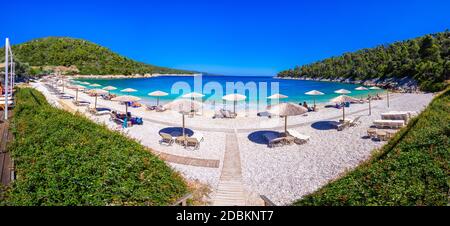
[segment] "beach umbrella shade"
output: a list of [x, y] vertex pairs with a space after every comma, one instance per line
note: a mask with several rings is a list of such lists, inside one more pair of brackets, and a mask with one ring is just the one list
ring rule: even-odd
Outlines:
[[[360, 91], [364, 91], [369, 90], [368, 88], [361, 86], [356, 88], [355, 89], [355, 90]], [[369, 104], [369, 115], [371, 115], [371, 102], [370, 98], [368, 98]], [[361, 99], [363, 99], [363, 97], [361, 94]]]
[[88, 86], [95, 87], [101, 87], [101, 85], [99, 84], [92, 84]]
[[186, 94], [181, 97], [186, 98], [190, 98], [193, 102], [195, 99], [196, 98], [201, 98], [205, 96], [206, 95], [204, 95], [200, 93], [195, 92], [191, 92], [191, 93]]
[[343, 95], [347, 94], [350, 94], [351, 92], [351, 91], [344, 89], [338, 89], [340, 90], [336, 90], [335, 93], [340, 94], [345, 94]]
[[[355, 90], [360, 91], [364, 91], [368, 90], [368, 88], [361, 86], [356, 88], [355, 89]], [[362, 95], [361, 98], [362, 99], [363, 99]]]
[[227, 95], [222, 97], [223, 100], [228, 101], [233, 101], [234, 103], [234, 111], [232, 112], [236, 113], [236, 105], [238, 101], [242, 101], [246, 100], [247, 97], [245, 95], [237, 94], [229, 94]]
[[309, 110], [302, 106], [296, 104], [288, 103], [280, 103], [282, 104], [273, 105], [268, 107], [268, 112], [271, 114], [277, 115], [285, 118], [285, 133], [287, 133], [287, 120], [288, 116], [294, 116], [301, 115], [307, 112]]
[[[323, 95], [325, 94], [321, 92], [316, 90], [311, 90], [311, 91], [304, 93], [307, 95], [314, 96]], [[315, 97], [313, 98], [314, 104], [314, 109], [316, 106], [316, 99]]]
[[137, 90], [131, 88], [127, 88], [122, 90], [121, 91], [121, 92], [128, 93], [137, 92]]
[[200, 93], [195, 92], [191, 92], [191, 93], [186, 94], [181, 97], [186, 98], [201, 98], [205, 96], [206, 95], [204, 95]]
[[354, 89], [358, 91], [363, 91], [368, 90], [368, 88], [361, 86]]
[[125, 102], [125, 109], [127, 110], [125, 112], [127, 115], [128, 111], [128, 104], [126, 102], [133, 102], [141, 100], [139, 97], [137, 97], [129, 95], [121, 95], [123, 96], [119, 96], [111, 99], [112, 101]]
[[[334, 98], [329, 102], [341, 104], [347, 102], [358, 101], [357, 99], [346, 95], [342, 95], [340, 96], [339, 96], [335, 98]], [[342, 108], [343, 110], [343, 121], [345, 121], [345, 106], [344, 104]]]
[[153, 97], [157, 97], [157, 105], [155, 106], [159, 106], [159, 103], [160, 97], [166, 96], [170, 95], [168, 93], [161, 91], [157, 90], [159, 91], [155, 91], [148, 94], [148, 95]]
[[107, 93], [108, 92], [102, 89], [91, 89], [93, 90], [89, 90], [90, 95], [91, 94], [94, 94], [95, 96], [95, 102], [94, 107], [96, 110], [97, 106], [97, 99], [98, 95], [102, 95]]
[[75, 89], [76, 93], [76, 98], [75, 100], [77, 103], [78, 99], [78, 91], [81, 90], [85, 89], [85, 87], [80, 85], [76, 85], [72, 87]]
[[118, 89], [116, 87], [112, 86], [107, 86], [102, 89], [108, 91], [109, 96], [110, 95], [110, 91]]
[[275, 93], [277, 94], [274, 94], [268, 97], [267, 99], [276, 100], [285, 99], [289, 97], [287, 96], [279, 93]]
[[200, 102], [196, 101], [189, 101], [185, 99], [177, 99], [163, 106], [164, 108], [175, 111], [179, 112], [182, 116], [182, 120], [183, 136], [185, 139], [185, 115], [189, 113], [193, 110], [193, 111], [197, 111], [201, 108], [202, 104]]
[[[390, 104], [389, 101], [389, 91], [390, 90], [386, 89], [387, 97], [387, 103], [388, 109]], [[371, 87], [368, 89], [373, 90], [380, 90], [382, 89], [376, 86], [372, 86], [374, 87]]]

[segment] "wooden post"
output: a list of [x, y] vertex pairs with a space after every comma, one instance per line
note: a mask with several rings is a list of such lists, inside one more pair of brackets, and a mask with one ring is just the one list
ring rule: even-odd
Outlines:
[[389, 101], [389, 91], [387, 88], [387, 105], [388, 109], [390, 107], [389, 104], [390, 106]]
[[6, 120], [8, 120], [8, 102], [9, 102], [8, 98], [9, 96], [8, 77], [9, 55], [8, 57], [9, 44], [9, 40], [10, 39], [6, 38], [5, 45], [5, 101], [4, 118]]

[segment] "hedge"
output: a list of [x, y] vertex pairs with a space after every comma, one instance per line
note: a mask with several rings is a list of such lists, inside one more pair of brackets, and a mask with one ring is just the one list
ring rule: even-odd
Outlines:
[[12, 122], [12, 129], [15, 139], [9, 146], [16, 165], [17, 178], [7, 190], [3, 192], [3, 197], [0, 201], [0, 205], [53, 206], [86, 206], [123, 205], [169, 205], [187, 192], [187, 187], [183, 179], [162, 161], [137, 142], [123, 136], [119, 133], [110, 131], [104, 126], [96, 124], [82, 116], [72, 114], [49, 105], [42, 94], [32, 88], [22, 88], [17, 91], [16, 98], [16, 105]]
[[420, 205], [440, 206], [449, 204], [450, 178], [450, 150], [449, 145], [450, 123], [450, 89], [448, 89], [433, 100], [424, 112], [414, 119], [368, 161], [346, 175], [315, 192], [294, 203], [294, 205], [311, 206], [326, 206], [352, 206], [356, 205], [361, 206], [379, 205], [388, 206], [415, 206]]

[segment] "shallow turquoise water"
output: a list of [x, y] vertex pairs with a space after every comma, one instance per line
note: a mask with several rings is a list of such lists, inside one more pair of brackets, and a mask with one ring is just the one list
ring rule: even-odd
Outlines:
[[[294, 80], [279, 79], [270, 77], [230, 76], [200, 76], [196, 77], [188, 76], [160, 76], [162, 77], [146, 78], [114, 79], [76, 79], [79, 81], [84, 81], [92, 84], [96, 83], [103, 86], [113, 86], [119, 88], [111, 93], [124, 94], [119, 91], [126, 88], [132, 88], [138, 90], [137, 92], [130, 94], [142, 98], [143, 102], [154, 103], [156, 99], [147, 95], [149, 93], [153, 91], [160, 90], [168, 93], [171, 95], [161, 98], [161, 103], [168, 102], [181, 96], [182, 95], [193, 91], [205, 94], [204, 101], [207, 103], [222, 103], [221, 96], [231, 93], [240, 93], [248, 96], [247, 103], [251, 105], [264, 102], [270, 104], [266, 97], [276, 93], [281, 93], [290, 97], [281, 101], [300, 103], [304, 101], [311, 105], [315, 97], [317, 103], [324, 103], [339, 95], [334, 93], [335, 90], [342, 89], [346, 89], [352, 92], [350, 95], [358, 98], [365, 97], [369, 94], [382, 93], [383, 90], [358, 91], [354, 89], [360, 85], [329, 82]], [[311, 90], [318, 90], [326, 94], [321, 96], [310, 96], [303, 94]]]

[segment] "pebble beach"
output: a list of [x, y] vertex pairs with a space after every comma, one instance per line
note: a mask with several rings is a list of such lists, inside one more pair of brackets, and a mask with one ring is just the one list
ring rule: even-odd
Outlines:
[[[284, 127], [284, 119], [278, 118], [257, 117], [255, 112], [238, 112], [239, 117], [235, 119], [212, 119], [213, 111], [204, 111], [201, 115], [197, 115], [192, 118], [186, 118], [186, 127], [196, 133], [201, 133], [205, 139], [197, 150], [186, 149], [179, 145], [168, 146], [159, 144], [159, 131], [173, 127], [180, 127], [182, 118], [179, 113], [170, 111], [162, 112], [149, 111], [144, 108], [128, 108], [132, 115], [144, 118], [144, 124], [123, 129], [109, 119], [110, 115], [94, 116], [86, 112], [85, 107], [77, 107], [72, 104], [72, 100], [62, 100], [52, 93], [40, 81], [31, 85], [44, 94], [49, 102], [54, 106], [75, 112], [78, 111], [98, 123], [103, 124], [114, 130], [118, 130], [149, 148], [161, 153], [169, 154], [177, 157], [219, 161], [218, 167], [204, 167], [168, 162], [170, 166], [183, 175], [186, 179], [195, 180], [208, 185], [213, 191], [213, 195], [220, 183], [224, 160], [227, 149], [227, 135], [234, 135], [237, 140], [237, 153], [240, 158], [240, 176], [244, 190], [249, 193], [266, 196], [277, 205], [287, 205], [318, 189], [352, 169], [370, 157], [374, 150], [383, 146], [386, 142], [373, 140], [366, 138], [367, 130], [375, 119], [381, 119], [380, 113], [391, 111], [409, 111], [420, 113], [432, 100], [434, 94], [404, 94], [396, 93], [390, 95], [390, 108], [387, 107], [386, 98], [372, 102], [372, 114], [368, 115], [368, 104], [352, 104], [346, 111], [346, 117], [353, 118], [360, 116], [361, 125], [349, 128], [339, 132], [330, 125], [342, 118], [342, 111], [334, 108], [326, 108], [321, 104], [319, 112], [311, 112], [301, 116], [288, 117], [288, 127], [306, 135], [310, 136], [310, 142], [302, 145], [289, 145], [281, 147], [269, 148], [259, 140], [258, 134], [262, 131], [282, 131]], [[98, 98], [98, 107], [105, 107], [118, 111], [124, 112], [125, 107], [119, 103], [105, 100]], [[79, 99], [94, 103], [94, 98], [80, 92]], [[65, 93], [75, 97], [75, 91], [66, 88]]]

